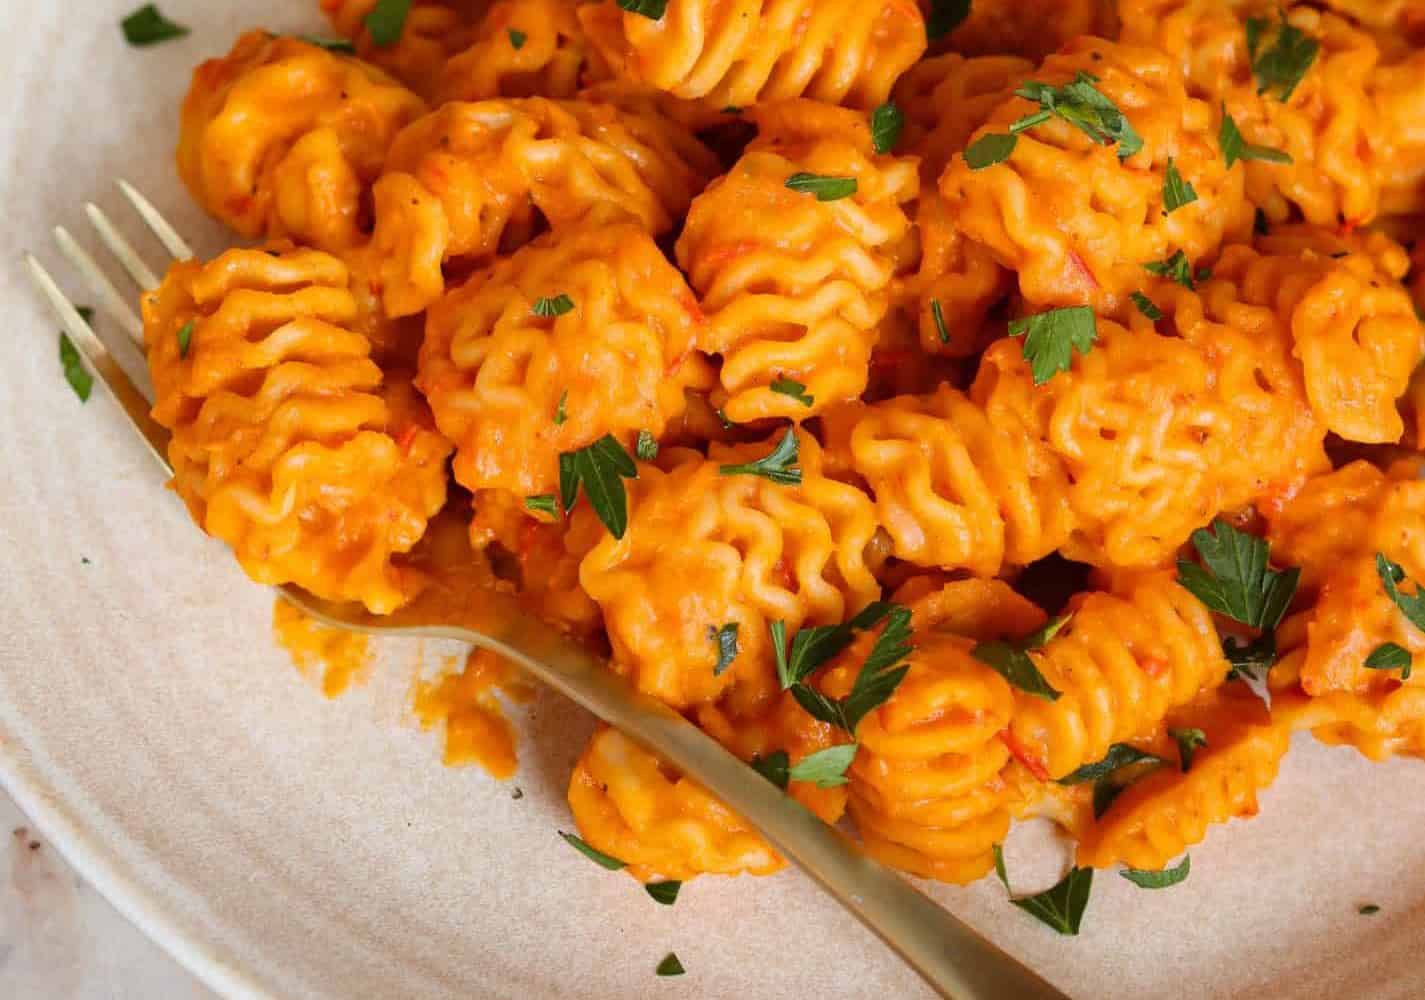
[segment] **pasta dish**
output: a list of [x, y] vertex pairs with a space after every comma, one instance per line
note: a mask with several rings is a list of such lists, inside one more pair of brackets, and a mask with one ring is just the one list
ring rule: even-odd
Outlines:
[[[1372, 0], [321, 0], [332, 37], [248, 33], [196, 71], [181, 113], [177, 168], [192, 197], [245, 244], [211, 260], [178, 262], [143, 302], [146, 349], [178, 492], [201, 529], [230, 546], [249, 577], [390, 614], [440, 580], [452, 560], [608, 659], [610, 669], [685, 716], [827, 823], [846, 822], [870, 855], [916, 876], [960, 884], [1006, 871], [1000, 847], [1014, 822], [1044, 818], [1077, 844], [1075, 866], [1055, 888], [1014, 902], [1063, 933], [1077, 933], [1095, 868], [1159, 889], [1188, 877], [1187, 851], [1217, 825], [1252, 815], [1298, 730], [1377, 759], [1425, 753], [1425, 568], [1425, 240], [1413, 243], [1425, 205], [1425, 1]], [[567, 787], [576, 847], [670, 903], [680, 882], [702, 874], [770, 874], [784, 861], [741, 817], [636, 742], [602, 727], [585, 747]], [[417, 711], [467, 742], [503, 738], [488, 769], [507, 778], [517, 761], [494, 691], [512, 681], [507, 664], [478, 653], [464, 671], [419, 694]]]

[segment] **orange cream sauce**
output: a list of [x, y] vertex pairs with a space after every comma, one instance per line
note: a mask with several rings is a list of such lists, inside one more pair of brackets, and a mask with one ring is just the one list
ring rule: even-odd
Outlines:
[[513, 664], [487, 650], [472, 650], [461, 669], [455, 670], [456, 658], [449, 658], [445, 674], [431, 681], [417, 680], [413, 688], [413, 709], [423, 729], [430, 729], [444, 722], [445, 742], [443, 761], [448, 767], [476, 763], [497, 779], [504, 780], [514, 776], [518, 761], [514, 730], [504, 713], [500, 695], [518, 704], [532, 700], [534, 689]]
[[278, 642], [290, 655], [301, 675], [318, 684], [325, 697], [334, 698], [344, 693], [354, 682], [364, 681], [369, 674], [371, 656], [368, 636], [322, 626], [280, 597], [274, 601], [273, 620], [273, 633]]

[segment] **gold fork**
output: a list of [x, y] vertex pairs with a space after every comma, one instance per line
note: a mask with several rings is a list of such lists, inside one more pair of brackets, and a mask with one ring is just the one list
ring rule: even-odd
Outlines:
[[[593, 655], [525, 612], [510, 596], [491, 591], [483, 606], [453, 621], [448, 607], [418, 598], [392, 616], [375, 617], [359, 606], [326, 602], [294, 586], [283, 586], [278, 594], [308, 614], [331, 627], [383, 635], [438, 637], [462, 641], [499, 654], [672, 763], [746, 818], [778, 849], [908, 962], [941, 996], [967, 1000], [1010, 997], [1019, 1000], [1066, 1000], [1063, 994], [886, 867], [862, 854], [850, 840], [823, 822], [673, 710], [632, 688]], [[26, 266], [74, 344], [118, 404], [166, 474], [173, 474], [166, 457], [168, 434], [149, 415], [150, 404], [36, 258], [27, 253]], [[100, 307], [142, 347], [143, 324], [131, 303], [62, 226], [53, 230], [60, 248], [96, 296]], [[91, 202], [84, 208], [100, 239], [142, 292], [156, 287], [160, 280], [103, 212]], [[193, 257], [188, 245], [142, 194], [121, 179], [118, 189], [176, 261]]]

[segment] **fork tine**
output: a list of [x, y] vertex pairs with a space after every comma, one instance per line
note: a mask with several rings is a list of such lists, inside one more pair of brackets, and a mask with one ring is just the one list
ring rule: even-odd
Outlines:
[[165, 457], [169, 434], [150, 417], [148, 402], [123, 371], [107, 348], [83, 319], [45, 269], [33, 255], [26, 253], [25, 261], [33, 281], [45, 296], [71, 340], [115, 400], [125, 412], [133, 426], [166, 473], [171, 475], [172, 470]]
[[100, 269], [90, 254], [81, 247], [63, 226], [56, 226], [53, 232], [63, 254], [74, 265], [90, 288], [99, 299], [99, 305], [106, 313], [119, 322], [134, 341], [141, 344], [143, 337], [143, 323], [128, 301], [117, 290]]
[[118, 231], [98, 206], [91, 202], [85, 205], [86, 213], [103, 242], [119, 261], [125, 270], [143, 292], [158, 288], [159, 280], [143, 261], [135, 250]]
[[194, 256], [193, 252], [177, 232], [148, 200], [127, 181], [120, 179], [116, 182], [120, 190], [173, 257], [177, 260], [187, 260]]

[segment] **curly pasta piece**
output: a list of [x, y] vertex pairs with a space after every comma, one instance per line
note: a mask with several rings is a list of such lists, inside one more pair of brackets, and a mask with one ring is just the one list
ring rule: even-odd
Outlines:
[[1118, 864], [1144, 870], [1161, 870], [1190, 847], [1204, 839], [1210, 826], [1257, 815], [1257, 797], [1275, 778], [1290, 741], [1291, 727], [1250, 692], [1224, 689], [1168, 719], [1169, 726], [1199, 728], [1207, 741], [1193, 756], [1189, 771], [1171, 765], [1161, 767], [1131, 784], [1081, 837], [1077, 855], [1079, 865], [1103, 868]]
[[194, 198], [204, 209], [245, 237], [288, 237], [336, 253], [363, 242], [362, 198], [383, 167], [395, 133], [426, 110], [420, 98], [372, 66], [297, 39], [253, 31], [241, 37], [227, 56], [200, 64], [183, 105], [177, 160], [179, 173]]
[[[772, 416], [803, 420], [838, 402], [855, 398], [866, 388], [868, 363], [878, 324], [887, 312], [890, 281], [897, 267], [896, 255], [909, 234], [909, 221], [901, 205], [916, 195], [918, 182], [914, 160], [874, 155], [865, 117], [848, 111], [800, 101], [762, 107], [752, 112], [761, 134], [732, 169], [693, 201], [677, 249], [677, 257], [709, 316], [706, 350], [724, 355], [720, 380], [727, 395], [725, 414], [738, 424]], [[805, 174], [854, 179], [857, 188], [850, 196], [828, 201], [787, 186], [790, 177]], [[771, 384], [782, 378], [801, 381], [811, 402], [775, 391]]]
[[1077, 601], [1071, 621], [1045, 647], [1029, 654], [1047, 681], [1062, 695], [1054, 702], [1016, 690], [1014, 714], [1005, 738], [1013, 754], [1034, 773], [1046, 778], [1060, 778], [1087, 763], [1101, 759], [1111, 745], [1151, 730], [1170, 710], [1187, 704], [1204, 692], [1222, 684], [1229, 670], [1211, 613], [1168, 572], [1142, 574], [1128, 584], [1122, 596], [1100, 591], [1085, 595]]
[[[1120, 110], [1142, 139], [1142, 149], [1122, 160], [1116, 147], [1100, 145], [1064, 120], [1053, 118], [1021, 133], [1012, 155], [1002, 163], [975, 171], [963, 157], [954, 158], [940, 180], [940, 188], [966, 235], [986, 245], [1003, 265], [1018, 272], [1019, 290], [1032, 306], [1088, 305], [1111, 315], [1119, 314], [1143, 282], [1143, 264], [1164, 259], [1179, 250], [1191, 261], [1214, 252], [1223, 241], [1250, 233], [1251, 211], [1243, 196], [1242, 171], [1228, 170], [1217, 147], [1218, 117], [1215, 106], [1187, 96], [1180, 73], [1170, 59], [1157, 51], [1085, 36], [1043, 62], [1034, 79], [1053, 85], [1067, 84], [1082, 72], [1097, 77], [1096, 88]], [[1010, 124], [1040, 108], [1022, 97], [1011, 97], [976, 134], [1003, 133]], [[1169, 212], [1164, 210], [1164, 182], [1170, 158], [1180, 176], [1193, 186], [1198, 198]]]
[[[793, 767], [806, 757], [846, 741], [846, 735], [829, 724], [818, 720], [806, 713], [788, 690], [776, 697], [766, 709], [747, 717], [736, 715], [724, 705], [715, 703], [699, 706], [695, 717], [699, 726], [743, 759], [752, 762], [781, 751], [787, 753], [789, 766]], [[824, 788], [809, 782], [789, 779], [787, 792], [826, 822], [834, 825], [845, 812], [848, 791], [845, 785]]]
[[[937, 41], [935, 48], [946, 47], [971, 56], [993, 56], [1007, 53], [1038, 61], [1080, 35], [1093, 34], [1111, 37], [1116, 26], [1112, 0], [975, 0], [967, 5], [968, 15], [941, 41]], [[938, 0], [919, 0], [921, 8], [928, 20]]]
[[700, 786], [616, 730], [601, 728], [595, 733], [575, 767], [568, 789], [568, 801], [582, 837], [590, 846], [626, 863], [626, 870], [639, 881], [688, 880], [703, 873], [768, 875], [782, 868], [784, 861], [746, 822]]
[[393, 45], [378, 46], [365, 28], [365, 20], [377, 5], [378, 0], [320, 0], [321, 5], [333, 25], [341, 35], [354, 41], [361, 58], [380, 67], [427, 99], [435, 99], [442, 72], [447, 60], [468, 45], [476, 22], [487, 5], [485, 0], [414, 0], [406, 17], [400, 37]]
[[617, 75], [687, 98], [708, 98], [722, 105], [745, 106], [764, 101], [805, 97], [828, 103], [869, 109], [885, 101], [896, 78], [919, 58], [926, 46], [924, 21], [912, 0], [729, 0], [717, 4], [699, 0], [671, 0], [660, 19], [625, 10], [613, 0], [581, 6], [578, 13], [590, 37]]
[[[1094, 348], [1074, 361], [1073, 368], [1036, 387], [1018, 340], [1002, 339], [986, 352], [970, 395], [1001, 432], [1037, 442], [1064, 465], [1070, 485], [1065, 490], [1074, 530], [1062, 549], [1071, 558], [1101, 566], [1147, 567], [1165, 564], [1195, 529], [1216, 515], [1274, 489], [1284, 489], [1324, 465], [1323, 430], [1312, 418], [1283, 333], [1274, 341], [1217, 328], [1192, 330], [1194, 338], [1159, 335], [1150, 328], [1130, 330], [1101, 319]], [[1167, 290], [1157, 295], [1164, 311], [1176, 308]], [[1176, 312], [1180, 327], [1190, 326], [1186, 305]]]
[[993, 55], [969, 57], [953, 52], [921, 60], [897, 80], [892, 96], [906, 116], [907, 127], [900, 148], [922, 158], [923, 173], [929, 181], [938, 178], [953, 156], [964, 149], [974, 131], [983, 125], [1020, 84], [1034, 76], [1036, 62], [1013, 55]]
[[[984, 640], [1017, 637], [1044, 623], [1044, 613], [999, 581], [970, 580], [953, 582], [911, 604], [916, 629], [908, 673], [889, 700], [862, 719], [857, 734], [861, 749], [851, 767], [849, 808], [870, 856], [921, 876], [949, 882], [969, 882], [987, 873], [993, 863], [992, 846], [1003, 840], [1011, 820], [1036, 798], [1035, 782], [1013, 761], [998, 733], [1007, 726], [1014, 707], [1011, 687], [999, 674], [970, 656], [974, 638]], [[821, 687], [838, 698], [848, 694], [867, 649], [865, 641], [856, 643], [822, 678]]]
[[532, 98], [446, 104], [402, 131], [391, 148], [388, 171], [375, 186], [375, 242], [384, 254], [384, 304], [389, 315], [408, 315], [430, 306], [444, 291], [443, 265], [480, 266], [529, 240], [541, 214], [553, 229], [575, 224], [596, 211], [602, 219], [622, 211], [639, 220], [654, 236], [667, 232], [716, 169], [715, 157], [682, 127], [652, 111], [626, 112], [604, 104]]
[[346, 329], [355, 312], [345, 267], [338, 259], [314, 250], [231, 250], [207, 265], [186, 261], [174, 265], [159, 290], [144, 297], [145, 335], [156, 394], [154, 418], [173, 432], [168, 453], [174, 469], [173, 486], [203, 529], [231, 545], [247, 573], [262, 584], [296, 583], [325, 599], [360, 601], [375, 613], [389, 613], [410, 596], [421, 581], [396, 558], [410, 551], [445, 500], [448, 443], [430, 428], [429, 414], [407, 381], [384, 382], [365, 338]]
[[601, 626], [599, 608], [578, 584], [578, 565], [599, 538], [600, 527], [595, 518], [583, 518], [583, 508], [572, 517], [555, 522], [547, 515], [536, 515], [525, 506], [525, 497], [503, 490], [479, 490], [474, 493], [474, 512], [469, 528], [469, 547], [484, 554], [492, 566], [499, 569], [501, 579], [513, 585], [522, 603], [543, 620], [583, 640], [596, 636]]
[[[690, 289], [646, 232], [633, 221], [612, 224], [588, 223], [554, 231], [476, 275], [431, 306], [417, 379], [443, 431], [456, 446], [454, 477], [470, 490], [499, 489], [525, 496], [556, 491], [561, 453], [576, 451], [610, 433], [631, 449], [640, 429], [659, 437], [685, 406], [684, 391], [701, 363], [693, 354], [703, 319]], [[562, 294], [572, 307], [561, 315], [540, 314]]]
[[1258, 160], [1245, 162], [1247, 197], [1274, 221], [1286, 220], [1295, 206], [1309, 222], [1321, 225], [1362, 224], [1374, 218], [1379, 207], [1381, 178], [1373, 145], [1381, 127], [1366, 90], [1381, 53], [1371, 35], [1341, 17], [1298, 2], [1285, 5], [1285, 20], [1319, 44], [1319, 51], [1306, 74], [1285, 102], [1278, 87], [1264, 92], [1253, 72], [1246, 27], [1249, 17], [1276, 26], [1280, 4], [1272, 0], [1123, 0], [1120, 7], [1124, 42], [1157, 46], [1183, 68], [1191, 95], [1226, 107], [1247, 142], [1283, 150], [1293, 161], [1285, 164]]
[[944, 385], [931, 395], [898, 397], [868, 406], [853, 404], [827, 421], [828, 447], [836, 462], [864, 480], [876, 500], [877, 520], [890, 536], [895, 557], [923, 566], [968, 569], [979, 575], [996, 575], [1004, 564], [1024, 565], [1046, 555], [1067, 541], [1072, 525], [1065, 500], [1071, 488], [1060, 461], [1034, 437], [998, 423], [958, 391]]
[[[1314, 595], [1311, 605], [1283, 627], [1282, 647], [1304, 646], [1303, 656], [1290, 675], [1305, 694], [1312, 697], [1340, 691], [1365, 695], [1391, 690], [1400, 683], [1399, 673], [1366, 668], [1365, 659], [1381, 645], [1391, 641], [1418, 657], [1425, 652], [1425, 633], [1414, 626], [1386, 593], [1375, 561], [1378, 553], [1402, 566], [1410, 582], [1400, 586], [1408, 594], [1416, 582], [1425, 579], [1425, 482], [1420, 481], [1418, 460], [1398, 464], [1389, 474], [1358, 461], [1311, 482], [1279, 510], [1267, 512], [1275, 557], [1301, 567], [1305, 587]], [[1415, 687], [1419, 682], [1413, 673], [1407, 684]]]
[[436, 103], [483, 100], [500, 97], [526, 97], [573, 98], [584, 82], [598, 82], [609, 74], [590, 45], [570, 0], [501, 0], [491, 5], [476, 28], [472, 45], [447, 61], [441, 73]]
[[[782, 619], [790, 634], [804, 625], [838, 624], [880, 595], [865, 556], [876, 527], [871, 501], [856, 489], [823, 476], [819, 446], [807, 433], [798, 433], [803, 482], [798, 486], [778, 484], [757, 476], [720, 474], [720, 465], [751, 461], [768, 454], [774, 442], [713, 449], [712, 458], [687, 461], [667, 472], [641, 465], [639, 479], [629, 483], [630, 520], [623, 539], [604, 537], [580, 564], [580, 580], [586, 592], [601, 606], [613, 651], [615, 668], [632, 676], [639, 689], [681, 709], [727, 696], [730, 710], [741, 716], [753, 715], [778, 689], [766, 623]], [[729, 623], [738, 625], [739, 654], [720, 676], [714, 674], [719, 646], [709, 633]]]
[[921, 159], [923, 190], [914, 215], [920, 258], [914, 272], [898, 280], [892, 294], [896, 308], [915, 316], [921, 348], [928, 353], [967, 358], [987, 347], [985, 317], [992, 307], [1008, 295], [1014, 276], [1000, 265], [988, 248], [964, 236], [959, 220], [936, 188], [936, 182], [951, 158], [965, 148], [970, 136], [1018, 86], [1033, 75], [1033, 63], [1011, 56], [964, 57], [954, 52], [922, 61], [898, 81], [894, 96], [907, 115], [908, 126], [900, 147]]
[[[1317, 238], [1309, 228], [1284, 227], [1259, 242], [1260, 253], [1246, 246], [1228, 246], [1213, 269], [1212, 279], [1198, 292], [1205, 312], [1220, 322], [1243, 330], [1285, 327], [1302, 372], [1306, 394], [1315, 416], [1327, 429], [1352, 442], [1387, 443], [1399, 440], [1405, 427], [1396, 406], [1425, 353], [1425, 331], [1398, 276], [1405, 268], [1405, 252], [1382, 234], [1374, 234], [1369, 244], [1348, 248], [1328, 235]], [[1163, 285], [1152, 294], [1173, 302], [1175, 311], [1193, 294]], [[1335, 244], [1343, 249], [1325, 251]]]

